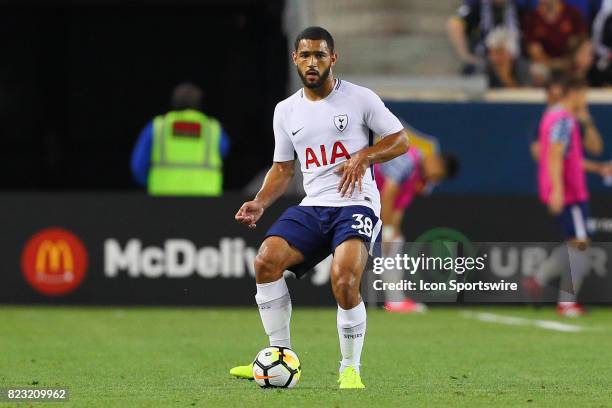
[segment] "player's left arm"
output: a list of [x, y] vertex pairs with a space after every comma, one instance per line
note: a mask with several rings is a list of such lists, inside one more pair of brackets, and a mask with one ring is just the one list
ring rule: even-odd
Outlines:
[[337, 188], [342, 197], [352, 195], [356, 184], [362, 192], [362, 179], [368, 167], [373, 164], [388, 161], [406, 152], [409, 146], [408, 133], [400, 121], [385, 105], [378, 95], [366, 88], [362, 88], [363, 92], [359, 95], [363, 110], [363, 121], [366, 127], [382, 138], [379, 142], [352, 155], [336, 172], [343, 174]]
[[406, 153], [409, 146], [408, 135], [405, 128], [398, 132], [385, 137], [379, 142], [354, 154], [338, 168], [337, 173], [343, 175], [338, 185], [338, 190], [343, 198], [345, 196], [350, 197], [353, 193], [357, 184], [360, 192], [362, 191], [362, 182], [364, 174], [370, 165], [387, 161]]
[[584, 138], [583, 143], [586, 151], [593, 155], [598, 156], [602, 154], [604, 146], [603, 145], [603, 139], [597, 127], [592, 119], [587, 112], [584, 119], [580, 120], [580, 123], [584, 132]]
[[586, 159], [583, 159], [583, 164], [584, 170], [588, 172], [597, 174], [604, 177], [612, 176], [612, 164], [599, 162]]

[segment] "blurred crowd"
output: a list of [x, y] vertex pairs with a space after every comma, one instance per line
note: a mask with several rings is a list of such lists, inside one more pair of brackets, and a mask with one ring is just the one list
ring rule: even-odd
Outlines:
[[447, 28], [449, 38], [462, 64], [463, 75], [486, 74], [491, 88], [511, 88], [531, 86], [544, 86], [553, 75], [560, 73], [586, 79], [591, 87], [612, 86], [612, 0], [465, 0], [456, 13], [448, 19]]

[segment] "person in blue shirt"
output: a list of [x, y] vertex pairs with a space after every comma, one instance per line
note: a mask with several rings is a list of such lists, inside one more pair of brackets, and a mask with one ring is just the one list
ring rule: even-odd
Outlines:
[[[141, 131], [133, 150], [131, 158], [131, 170], [134, 180], [141, 186], [147, 186], [148, 182], [149, 172], [151, 168], [154, 133], [154, 119], [151, 119], [144, 127]], [[189, 109], [201, 111], [203, 92], [199, 87], [190, 83], [184, 83], [177, 86], [173, 91], [171, 102], [172, 111], [180, 111]], [[230, 148], [230, 140], [225, 130], [221, 127], [221, 133], [219, 145], [219, 153], [222, 158], [226, 158]]]

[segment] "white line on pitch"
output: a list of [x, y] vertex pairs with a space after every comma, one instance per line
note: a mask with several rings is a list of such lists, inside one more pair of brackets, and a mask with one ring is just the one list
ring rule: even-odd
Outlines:
[[520, 317], [506, 316], [492, 313], [472, 312], [464, 312], [463, 316], [481, 321], [501, 324], [523, 326], [533, 326], [544, 329], [565, 332], [580, 332], [585, 329], [581, 326], [563, 323], [555, 321], [545, 320], [529, 319]]

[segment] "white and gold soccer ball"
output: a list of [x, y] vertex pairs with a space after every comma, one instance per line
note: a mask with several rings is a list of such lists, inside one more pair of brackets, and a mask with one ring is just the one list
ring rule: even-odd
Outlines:
[[263, 388], [292, 388], [298, 383], [301, 375], [301, 366], [297, 354], [292, 350], [286, 347], [270, 346], [260, 351], [257, 355], [253, 363], [253, 376], [256, 383]]

